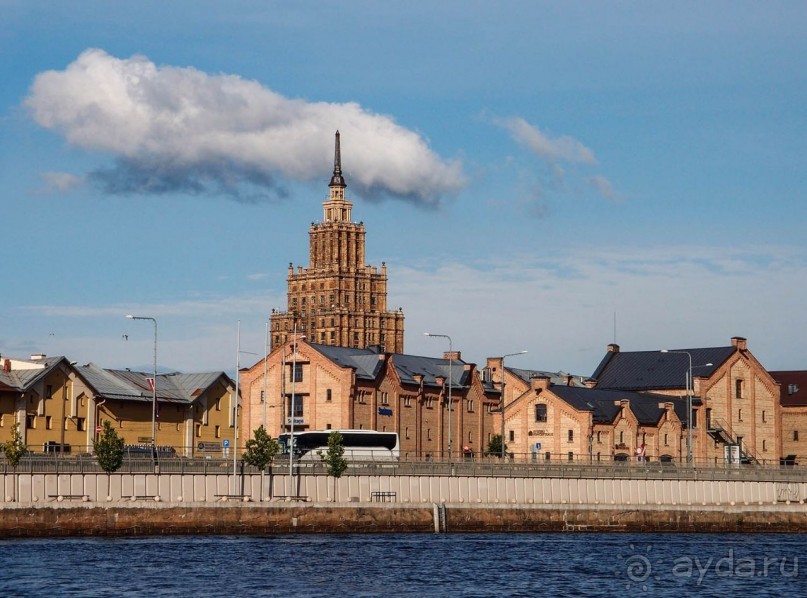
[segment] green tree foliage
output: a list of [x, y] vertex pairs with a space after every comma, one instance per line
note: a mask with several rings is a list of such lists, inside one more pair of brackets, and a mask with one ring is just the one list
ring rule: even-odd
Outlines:
[[347, 468], [347, 461], [344, 457], [343, 437], [338, 431], [334, 431], [328, 437], [328, 450], [323, 454], [321, 450], [317, 453], [321, 459], [326, 464], [327, 470], [327, 474], [334, 478], [334, 496], [333, 500], [336, 501], [337, 485], [337, 479], [341, 477], [344, 472]]
[[98, 439], [94, 441], [93, 445], [97, 461], [100, 467], [107, 473], [112, 473], [118, 470], [123, 464], [124, 450], [124, 440], [118, 436], [110, 421], [105, 421], [103, 425], [103, 429]]
[[334, 431], [328, 437], [328, 449], [324, 455], [320, 450], [318, 454], [327, 467], [327, 471], [328, 475], [339, 479], [347, 468], [347, 461], [344, 457], [343, 437], [338, 431]]
[[11, 439], [7, 441], [3, 444], [3, 450], [6, 460], [11, 467], [15, 470], [23, 456], [28, 452], [27, 448], [22, 439], [22, 436], [19, 431], [19, 423], [15, 423], [12, 428], [11, 433]]
[[[493, 435], [488, 443], [486, 454], [489, 456], [501, 457], [502, 453], [502, 439], [501, 435]], [[504, 447], [506, 453], [507, 448], [506, 443]]]
[[271, 464], [274, 458], [279, 452], [280, 448], [278, 442], [268, 434], [262, 425], [253, 432], [253, 438], [246, 442], [246, 451], [243, 455], [244, 462], [261, 470], [265, 470], [267, 466]]

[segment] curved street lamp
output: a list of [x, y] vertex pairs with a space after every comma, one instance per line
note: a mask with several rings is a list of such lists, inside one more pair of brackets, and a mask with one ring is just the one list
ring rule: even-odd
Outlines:
[[[665, 349], [660, 351], [662, 353], [674, 353], [687, 355], [689, 362], [686, 384], [687, 400], [687, 461], [691, 466], [693, 460], [692, 418], [693, 413], [692, 406], [693, 393], [692, 374], [693, 367], [692, 362], [692, 356], [690, 352], [681, 350], [669, 350]], [[713, 366], [712, 362], [694, 367], [704, 367]]]

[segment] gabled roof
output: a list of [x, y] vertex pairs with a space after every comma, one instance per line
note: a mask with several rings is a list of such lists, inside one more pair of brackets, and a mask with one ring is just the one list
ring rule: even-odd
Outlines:
[[551, 384], [566, 384], [566, 380], [567, 376], [572, 376], [572, 386], [585, 386], [583, 382], [585, 377], [577, 375], [568, 374], [562, 371], [554, 372], [506, 367], [504, 368], [520, 378], [525, 382], [529, 383], [531, 378], [541, 377], [545, 377], [549, 378]]
[[785, 407], [796, 406], [807, 406], [807, 371], [770, 371], [769, 373], [774, 380], [780, 384], [780, 404]]
[[417, 384], [414, 376], [422, 376], [424, 385], [429, 386], [439, 386], [436, 378], [445, 378], [448, 385], [449, 373], [449, 363], [451, 363], [451, 388], [469, 386], [470, 367], [466, 369], [466, 362], [457, 359], [449, 361], [448, 359], [417, 356], [396, 353], [391, 356], [391, 362], [403, 384]]
[[597, 388], [574, 387], [563, 385], [551, 385], [549, 390], [576, 409], [582, 411], [592, 411], [594, 423], [612, 423], [621, 409], [617, 402], [625, 400], [629, 401], [630, 408], [641, 425], [656, 425], [665, 413], [665, 408], [659, 406], [660, 403], [673, 403], [673, 407], [679, 419], [686, 424], [686, 400], [653, 393], [642, 393], [618, 390], [605, 390]]
[[[683, 349], [666, 352], [656, 351], [623, 352], [609, 351], [591, 376], [597, 380], [597, 388], [606, 389], [638, 390], [665, 389], [685, 389], [690, 361], [685, 352], [692, 356], [693, 377], [703, 376], [709, 378], [737, 349], [733, 346], [726, 347]], [[702, 367], [710, 362], [712, 366]]]
[[54, 369], [61, 363], [66, 361], [65, 356], [54, 356], [52, 357], [44, 357], [36, 359], [12, 360], [16, 362], [23, 362], [26, 364], [31, 364], [32, 367], [15, 368], [8, 372], [0, 370], [0, 389], [22, 392], [26, 391]]
[[[151, 401], [154, 396], [148, 381], [154, 375], [150, 373], [104, 369], [94, 364], [75, 367], [79, 374], [100, 398], [140, 401]], [[211, 372], [184, 374], [180, 373], [158, 374], [156, 388], [158, 401], [190, 404], [214, 383], [223, 376], [227, 385], [234, 384], [224, 372]]]
[[377, 349], [367, 348], [362, 349], [311, 343], [309, 343], [310, 346], [341, 367], [346, 367], [353, 368], [356, 373], [356, 377], [360, 379], [375, 380], [384, 365], [383, 356]]

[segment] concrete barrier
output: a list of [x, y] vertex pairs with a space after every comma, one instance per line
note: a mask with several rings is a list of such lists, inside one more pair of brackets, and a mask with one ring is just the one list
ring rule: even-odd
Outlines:
[[489, 504], [620, 505], [627, 506], [646, 505], [667, 506], [688, 505], [803, 504], [807, 498], [807, 482], [664, 480], [446, 476], [409, 476], [349, 475], [337, 480], [335, 497], [333, 478], [317, 475], [288, 476], [276, 474], [264, 476], [264, 488], [261, 496], [261, 476], [257, 474], [238, 475], [226, 474], [171, 474], [117, 473], [108, 476], [102, 473], [40, 474], [2, 475], [2, 503], [54, 502], [60, 495], [65, 500], [77, 500], [81, 497], [90, 502], [119, 502], [123, 500], [157, 500], [168, 504], [245, 499], [252, 502], [279, 500], [271, 497], [304, 497], [311, 502], [321, 503], [335, 501], [370, 502], [373, 491], [394, 492], [396, 502], [402, 504]]

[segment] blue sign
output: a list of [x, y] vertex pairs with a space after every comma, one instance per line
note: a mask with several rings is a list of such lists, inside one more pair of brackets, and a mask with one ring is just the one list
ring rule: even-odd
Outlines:
[[222, 444], [224, 448], [229, 448], [230, 444], [230, 441], [226, 439], [224, 440], [223, 440]]
[[377, 412], [381, 415], [393, 416], [393, 412], [392, 409], [388, 408], [379, 408]]

